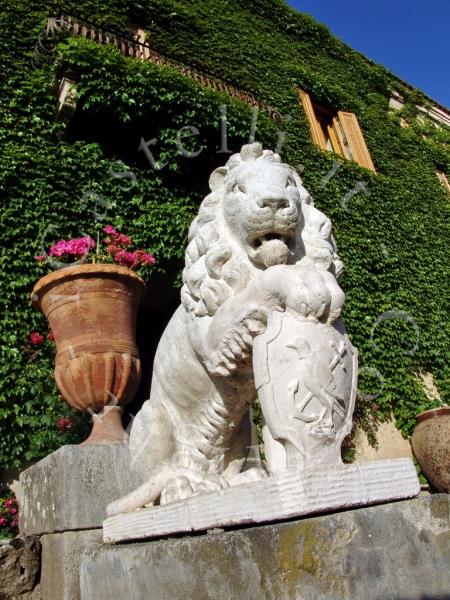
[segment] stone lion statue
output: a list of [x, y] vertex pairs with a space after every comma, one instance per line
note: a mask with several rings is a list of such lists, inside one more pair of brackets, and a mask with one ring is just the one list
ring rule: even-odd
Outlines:
[[209, 490], [215, 490], [263, 476], [263, 472], [257, 469], [243, 470], [250, 441], [249, 408], [257, 398], [252, 361], [253, 339], [265, 330], [270, 311], [287, 311], [292, 306], [304, 319], [329, 323], [337, 320], [345, 297], [337, 282], [342, 268], [331, 233], [331, 221], [313, 206], [312, 200], [295, 170], [282, 162], [280, 156], [254, 143], [242, 147], [240, 153], [231, 156], [226, 165], [215, 170], [209, 180], [211, 192], [204, 200], [189, 230], [180, 306], [171, 319], [161, 339], [155, 356], [151, 395], [133, 421], [129, 443], [132, 465], [144, 482], [137, 490], [109, 505], [107, 512], [112, 515], [155, 503], [167, 503]]

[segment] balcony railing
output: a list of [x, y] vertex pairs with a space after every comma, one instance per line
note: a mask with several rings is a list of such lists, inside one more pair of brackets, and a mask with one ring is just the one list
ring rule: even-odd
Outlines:
[[171, 58], [156, 50], [136, 35], [106, 31], [92, 23], [71, 16], [61, 15], [62, 16], [49, 18], [47, 22], [46, 31], [65, 29], [72, 35], [81, 36], [100, 44], [115, 46], [125, 56], [151, 62], [156, 65], [174, 68], [184, 75], [194, 80], [201, 85], [226, 94], [242, 101], [253, 107], [265, 108], [276, 121], [279, 114], [274, 109], [266, 106], [252, 94], [214, 76], [203, 72], [196, 68]]

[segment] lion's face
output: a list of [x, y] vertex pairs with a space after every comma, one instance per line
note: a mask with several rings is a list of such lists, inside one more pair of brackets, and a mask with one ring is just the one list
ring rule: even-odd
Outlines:
[[292, 169], [280, 162], [273, 162], [266, 160], [254, 160], [249, 162], [243, 162], [228, 173], [224, 181], [223, 211], [225, 220], [231, 232], [242, 246], [252, 263], [259, 268], [266, 268], [273, 265], [287, 263], [294, 256], [298, 229], [302, 227], [301, 199], [297, 182], [294, 177]]

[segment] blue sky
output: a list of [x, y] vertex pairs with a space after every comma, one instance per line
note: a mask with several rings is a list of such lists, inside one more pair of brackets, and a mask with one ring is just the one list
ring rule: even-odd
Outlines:
[[385, 66], [402, 79], [419, 88], [446, 107], [450, 108], [450, 0], [350, 0], [287, 0], [289, 4], [298, 10], [309, 14], [328, 27], [334, 35], [369, 58]]

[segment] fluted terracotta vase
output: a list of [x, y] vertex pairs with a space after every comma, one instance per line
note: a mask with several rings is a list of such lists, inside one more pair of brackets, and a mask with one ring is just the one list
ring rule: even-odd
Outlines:
[[127, 435], [123, 429], [121, 420], [123, 407], [134, 397], [141, 379], [141, 366], [136, 340], [136, 322], [138, 307], [145, 293], [145, 284], [137, 274], [125, 267], [106, 264], [84, 264], [59, 270], [40, 279], [34, 288], [31, 296], [32, 302], [47, 318], [56, 342], [55, 378], [61, 394], [70, 405], [78, 410], [90, 412], [93, 416], [93, 427], [90, 436], [84, 443], [126, 443]]
[[436, 490], [442, 492], [450, 493], [450, 406], [445, 406], [439, 408], [428, 410], [416, 416], [418, 423], [413, 433], [411, 442], [414, 454], [423, 472], [429, 481]]

